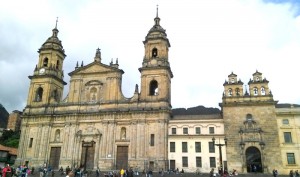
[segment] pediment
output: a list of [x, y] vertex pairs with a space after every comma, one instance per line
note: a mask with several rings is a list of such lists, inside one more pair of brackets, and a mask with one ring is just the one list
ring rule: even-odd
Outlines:
[[102, 65], [96, 64], [94, 65], [92, 65], [86, 68], [84, 68], [76, 74], [80, 74], [95, 73], [105, 72], [109, 72], [116, 71], [112, 68], [109, 68]]
[[99, 73], [116, 72], [122, 72], [123, 74], [123, 71], [117, 68], [106, 65], [101, 63], [95, 62], [94, 62], [90, 64], [82, 67], [80, 67], [74, 70], [73, 72], [69, 73], [70, 77], [71, 75], [84, 74], [88, 74]]

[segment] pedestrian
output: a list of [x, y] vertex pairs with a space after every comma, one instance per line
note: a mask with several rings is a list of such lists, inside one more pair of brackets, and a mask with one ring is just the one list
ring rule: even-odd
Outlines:
[[256, 173], [257, 169], [256, 165], [253, 165], [253, 172]]
[[296, 170], [295, 173], [295, 177], [300, 177], [298, 170]]
[[214, 177], [214, 168], [212, 168], [210, 172], [210, 177]]
[[96, 172], [96, 177], [100, 177], [100, 171], [99, 167], [97, 167]]
[[294, 177], [294, 173], [293, 170], [290, 170], [289, 176], [292, 177]]
[[33, 176], [34, 172], [35, 168], [33, 167], [32, 166], [31, 173]]
[[124, 174], [125, 172], [123, 168], [120, 170], [120, 173], [121, 177], [124, 177]]
[[148, 177], [152, 177], [153, 173], [151, 169], [150, 169], [148, 173]]
[[278, 176], [278, 171], [275, 169], [273, 169], [273, 176], [276, 177]]

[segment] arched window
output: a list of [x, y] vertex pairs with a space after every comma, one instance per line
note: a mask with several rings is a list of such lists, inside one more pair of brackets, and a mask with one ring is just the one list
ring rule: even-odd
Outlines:
[[127, 128], [123, 127], [122, 126], [121, 131], [120, 139], [125, 140], [126, 138], [126, 129]]
[[257, 96], [258, 94], [258, 89], [256, 87], [252, 90], [254, 91], [254, 95]]
[[46, 67], [48, 66], [48, 58], [46, 58], [48, 57], [44, 58], [43, 62], [43, 66]]
[[265, 95], [266, 93], [265, 92], [265, 88], [263, 87], [261, 87], [261, 95]]
[[150, 87], [149, 90], [150, 92], [149, 91], [150, 96], [158, 95], [158, 82], [156, 80], [152, 80], [150, 83]]
[[228, 90], [228, 96], [232, 96], [232, 89], [230, 87]]
[[55, 101], [59, 101], [59, 92], [57, 90], [58, 89], [53, 90], [52, 95], [52, 97], [53, 97]]
[[57, 59], [56, 65], [56, 69], [59, 69], [60, 65], [59, 59], [58, 61]]
[[153, 48], [152, 51], [152, 57], [155, 58], [157, 57], [158, 53], [157, 48]]
[[43, 88], [39, 87], [36, 91], [36, 94], [35, 101], [38, 102], [42, 101], [43, 92]]
[[59, 142], [60, 140], [60, 130], [58, 128], [55, 132], [55, 140], [53, 141]]
[[237, 96], [241, 95], [240, 94], [240, 90], [241, 89], [237, 88], [235, 90]]
[[90, 101], [96, 101], [97, 99], [97, 90], [94, 86], [92, 89], [91, 87], [90, 94]]

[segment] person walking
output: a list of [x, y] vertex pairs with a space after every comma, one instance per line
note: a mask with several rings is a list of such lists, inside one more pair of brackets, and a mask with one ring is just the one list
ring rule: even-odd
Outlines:
[[295, 177], [300, 177], [298, 170], [296, 170], [295, 173]]
[[214, 177], [214, 168], [212, 168], [210, 172], [210, 177]]
[[277, 177], [278, 175], [278, 171], [275, 169], [273, 169], [273, 177]]
[[292, 177], [294, 177], [294, 173], [293, 170], [290, 170], [289, 176]]
[[124, 177], [124, 174], [125, 172], [123, 168], [120, 170], [120, 173], [121, 177]]

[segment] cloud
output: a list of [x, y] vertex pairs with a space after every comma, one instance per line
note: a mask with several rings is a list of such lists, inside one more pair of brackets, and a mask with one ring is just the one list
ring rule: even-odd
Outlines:
[[[140, 74], [138, 69], [142, 64], [144, 53], [143, 41], [149, 29], [153, 26], [157, 3], [159, 3], [159, 15], [162, 27], [166, 29], [171, 45], [169, 52], [169, 59], [174, 76], [172, 80], [172, 104], [174, 108], [202, 105], [209, 107], [217, 107], [222, 100], [223, 82], [232, 71], [246, 84], [257, 69], [270, 81], [269, 86], [273, 93], [275, 99], [282, 103], [300, 103], [300, 97], [297, 90], [300, 85], [296, 80], [300, 73], [297, 63], [299, 56], [300, 41], [299, 37], [300, 23], [299, 16], [295, 15], [299, 4], [295, 1], [275, 3], [275, 1], [249, 0], [206, 0], [200, 1], [188, 0], [182, 1], [176, 0], [154, 1], [122, 0], [102, 1], [91, 0], [83, 1], [45, 1], [31, 0], [24, 2], [7, 1], [0, 6], [0, 34], [1, 38], [0, 45], [0, 84], [1, 88], [0, 101], [9, 112], [16, 109], [21, 110], [25, 107], [30, 81], [27, 76], [32, 75], [34, 68], [38, 61], [38, 55], [37, 51], [51, 34], [58, 16], [59, 37], [65, 49], [67, 56], [64, 62], [65, 81], [69, 82], [68, 73], [73, 71], [77, 61], [83, 61], [85, 65], [92, 62], [97, 48], [101, 49], [103, 63], [108, 64], [113, 58], [114, 62], [118, 58], [120, 69], [124, 70], [122, 89], [125, 96], [129, 98], [133, 95], [135, 84], [140, 84]], [[66, 96], [70, 85], [64, 87]]]

